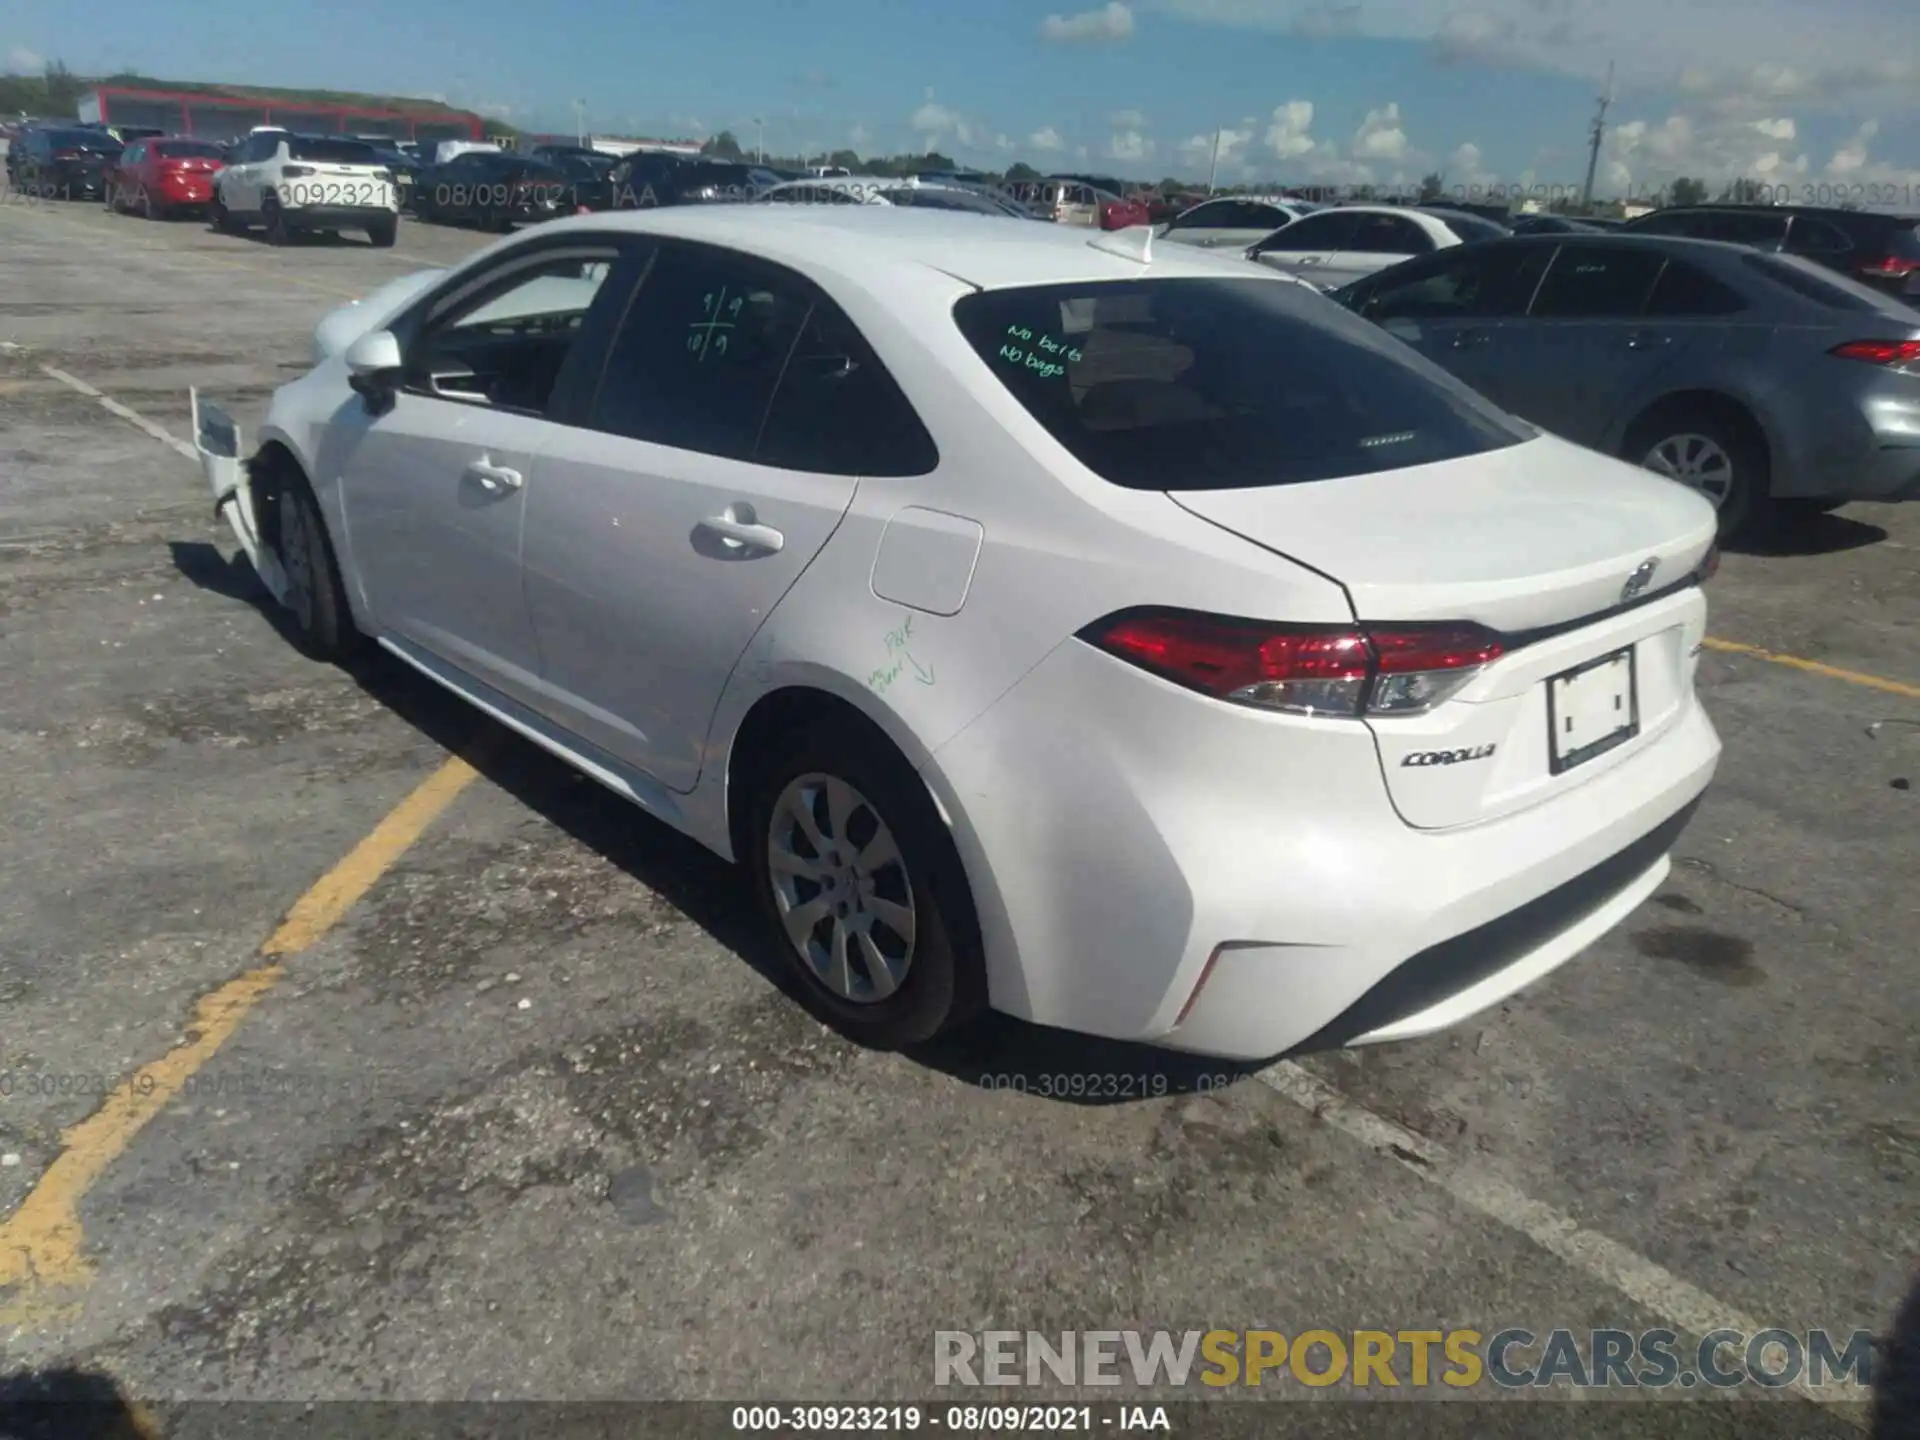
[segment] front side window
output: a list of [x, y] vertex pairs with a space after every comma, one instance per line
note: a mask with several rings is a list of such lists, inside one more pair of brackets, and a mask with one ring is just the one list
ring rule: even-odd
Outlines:
[[408, 350], [405, 380], [408, 388], [444, 399], [533, 414], [546, 412], [557, 380], [586, 315], [608, 277], [615, 255], [571, 251], [513, 265], [502, 276], [440, 303]]
[[1430, 237], [1414, 222], [1399, 216], [1379, 215], [1364, 215], [1350, 240], [1340, 248], [1356, 252], [1398, 255], [1415, 255], [1429, 253], [1435, 248]]
[[1182, 278], [1025, 287], [981, 292], [956, 303], [955, 322], [988, 369], [1048, 432], [1087, 468], [1112, 483], [1131, 489], [1236, 489], [1328, 480], [1476, 455], [1520, 443], [1533, 434], [1383, 331], [1295, 284], [1269, 279]]
[[1480, 318], [1522, 314], [1555, 248], [1550, 244], [1453, 247], [1428, 260], [1397, 269], [1371, 286], [1361, 303], [1358, 312], [1373, 321]]

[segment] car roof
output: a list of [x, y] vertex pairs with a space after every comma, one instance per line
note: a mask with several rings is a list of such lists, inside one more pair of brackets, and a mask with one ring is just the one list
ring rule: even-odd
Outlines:
[[959, 222], [951, 212], [892, 206], [770, 206], [753, 203], [655, 207], [550, 221], [539, 227], [539, 234], [614, 230], [679, 238], [740, 250], [805, 272], [835, 274], [877, 295], [922, 284], [932, 272], [984, 289], [1047, 284], [1159, 278], [1240, 278], [1305, 283], [1247, 262], [1188, 246], [1152, 246], [1147, 264], [1102, 248], [1113, 236], [1083, 227], [1037, 225], [1014, 217], [970, 216]]

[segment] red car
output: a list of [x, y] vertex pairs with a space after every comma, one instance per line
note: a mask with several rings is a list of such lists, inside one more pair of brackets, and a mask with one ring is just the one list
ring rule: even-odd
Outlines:
[[1147, 202], [1137, 197], [1122, 199], [1105, 199], [1099, 204], [1099, 228], [1110, 231], [1150, 224], [1150, 213]]
[[161, 220], [180, 212], [206, 209], [212, 200], [214, 177], [224, 164], [222, 147], [212, 142], [178, 137], [137, 139], [127, 145], [105, 188], [105, 204], [110, 211], [136, 210], [150, 219]]

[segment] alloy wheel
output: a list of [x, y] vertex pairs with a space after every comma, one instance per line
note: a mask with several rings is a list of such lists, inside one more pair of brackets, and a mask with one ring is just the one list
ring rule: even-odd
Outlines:
[[1732, 459], [1718, 441], [1709, 436], [1695, 432], [1683, 432], [1665, 438], [1652, 447], [1641, 462], [1643, 467], [1666, 476], [1700, 492], [1718, 509], [1726, 503], [1734, 488], [1735, 473]]
[[911, 880], [894, 833], [866, 796], [838, 776], [811, 772], [793, 779], [776, 799], [768, 825], [768, 874], [779, 918], [793, 948], [813, 976], [839, 999], [863, 1005], [886, 1000], [903, 985], [915, 955], [916, 917]]

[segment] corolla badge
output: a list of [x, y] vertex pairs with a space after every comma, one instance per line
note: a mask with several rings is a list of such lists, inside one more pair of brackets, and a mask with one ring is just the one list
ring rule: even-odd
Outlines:
[[1640, 564], [1625, 581], [1620, 592], [1621, 603], [1633, 600], [1647, 590], [1658, 567], [1658, 559], [1648, 559]]

